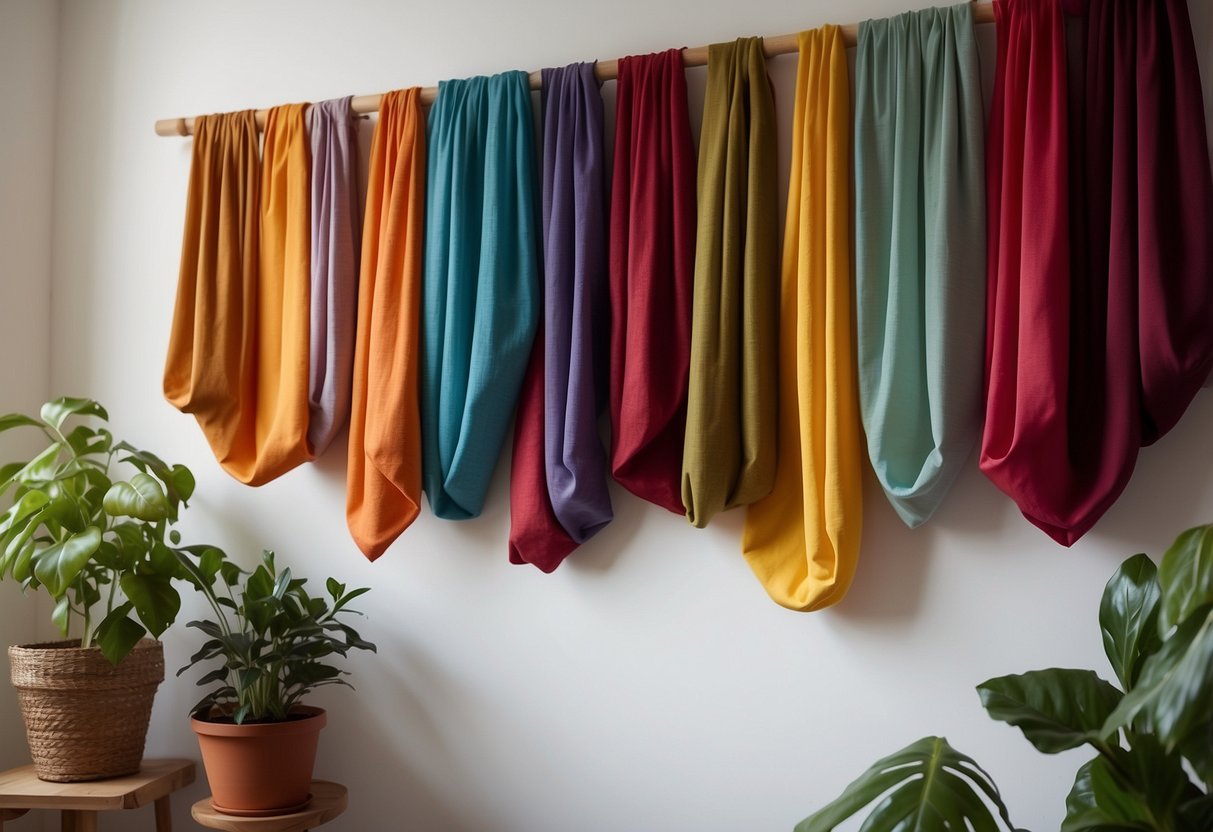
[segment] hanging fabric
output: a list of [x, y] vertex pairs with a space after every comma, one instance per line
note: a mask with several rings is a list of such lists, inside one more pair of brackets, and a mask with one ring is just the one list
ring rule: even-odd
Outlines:
[[862, 527], [862, 443], [854, 348], [850, 224], [851, 103], [845, 42], [837, 26], [800, 33], [787, 216], [783, 252], [779, 332], [779, 461], [773, 493], [748, 507], [741, 548], [754, 572], [775, 602], [794, 610], [817, 610], [838, 602], [848, 590], [857, 564]]
[[773, 92], [768, 77], [761, 38], [740, 38], [736, 42], [710, 45], [698, 169], [698, 216], [688, 408], [683, 462], [682, 495], [688, 518], [694, 526], [704, 528], [718, 511], [749, 504], [771, 493], [776, 463], [778, 255], [776, 187], [776, 139]]
[[479, 515], [522, 382], [539, 316], [538, 235], [534, 185], [534, 144], [530, 93], [525, 72], [509, 72], [494, 76], [442, 82], [430, 114], [428, 134], [428, 185], [424, 263], [421, 396], [424, 487], [435, 515], [449, 519], [465, 519]]
[[1154, 441], [1173, 425], [1207, 375], [1213, 358], [1210, 218], [1213, 207], [1199, 83], [1186, 4], [1179, 0], [1148, 0], [1130, 5], [1089, 1], [1085, 50], [1072, 61], [1086, 71], [1086, 94], [1068, 96], [1062, 9], [1048, 0], [1005, 0], [997, 4], [999, 52], [989, 154], [989, 285], [987, 355], [987, 414], [982, 444], [981, 469], [1016, 502], [1027, 518], [1065, 546], [1084, 535], [1121, 494], [1132, 473], [1140, 444]]
[[163, 379], [164, 397], [181, 412], [193, 414], [219, 463], [246, 454], [245, 444], [254, 431], [255, 401], [254, 355], [251, 348], [257, 312], [256, 293], [259, 258], [260, 187], [259, 142], [254, 110], [198, 117], [195, 127], [178, 287]]
[[375, 559], [419, 516], [422, 487], [422, 463], [419, 397], [419, 345], [426, 172], [426, 132], [419, 87], [387, 93], [383, 98], [372, 141], [368, 175], [365, 230], [363, 235], [347, 471], [347, 524], [356, 543], [368, 558]]
[[351, 96], [313, 104], [306, 116], [311, 155], [311, 295], [309, 359], [309, 417], [308, 438], [317, 457], [327, 449], [344, 424], [349, 414], [357, 312], [358, 251], [361, 229], [361, 214], [358, 202], [358, 139], [356, 118], [351, 109]]
[[855, 68], [855, 123], [856, 277], [860, 400], [871, 463], [883, 490], [900, 517], [912, 528], [924, 522], [937, 510], [979, 437], [982, 415], [983, 344], [985, 323], [984, 124], [980, 67], [969, 3], [946, 8], [929, 9], [860, 23]]
[[610, 411], [612, 435], [611, 463], [614, 479], [641, 498], [683, 515], [681, 481], [690, 351], [696, 217], [695, 153], [689, 121], [686, 84], [681, 50], [673, 49], [658, 54], [622, 58], [618, 64], [609, 241], [611, 325]]
[[[543, 257], [544, 322], [537, 337], [543, 349], [542, 449], [545, 474], [540, 484], [525, 468], [536, 460], [519, 458], [519, 440], [528, 451], [535, 428], [520, 420], [535, 415], [525, 380], [515, 435], [515, 453], [511, 477], [511, 560], [534, 563], [548, 573], [561, 562], [553, 553], [567, 549], [566, 540], [581, 544], [613, 519], [607, 487], [607, 458], [597, 430], [599, 408], [606, 398], [608, 322], [605, 162], [603, 143], [603, 101], [592, 63], [542, 70], [543, 139]], [[539, 486], [539, 493], [520, 495], [521, 483], [515, 488], [515, 476]], [[545, 528], [555, 539], [555, 545], [539, 540]], [[533, 561], [526, 541], [537, 547]]]

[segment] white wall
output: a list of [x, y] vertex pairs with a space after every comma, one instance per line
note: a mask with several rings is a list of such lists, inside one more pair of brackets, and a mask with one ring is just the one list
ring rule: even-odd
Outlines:
[[[326, 830], [785, 830], [837, 792], [873, 759], [925, 733], [942, 733], [983, 762], [1001, 783], [1020, 826], [1056, 829], [1080, 752], [1042, 759], [1012, 730], [986, 719], [972, 686], [993, 675], [1055, 665], [1104, 667], [1095, 617], [1101, 587], [1120, 559], [1142, 548], [1158, 555], [1180, 529], [1213, 518], [1213, 395], [1202, 394], [1182, 424], [1158, 446], [1144, 451], [1135, 480], [1098, 529], [1068, 552], [1028, 525], [973, 465], [933, 524], [907, 532], [869, 482], [863, 561], [851, 596], [835, 610], [806, 617], [768, 602], [737, 550], [742, 514], [733, 512], [702, 532], [616, 491], [617, 520], [552, 576], [506, 564], [507, 464], [501, 463], [485, 517], [460, 525], [426, 515], [375, 565], [362, 560], [344, 526], [344, 448], [257, 491], [239, 486], [219, 471], [191, 418], [175, 413], [160, 396], [160, 377], [174, 296], [190, 143], [153, 135], [154, 119], [375, 91], [475, 73], [540, 66], [810, 27], [843, 13], [848, 20], [896, 13], [915, 0], [867, 0], [850, 3], [709, 0], [585, 2], [459, 0], [441, 3], [67, 1], [63, 10], [56, 154], [53, 390], [96, 396], [109, 406], [119, 433], [194, 469], [200, 484], [185, 530], [249, 559], [267, 545], [304, 574], [370, 585], [365, 631], [381, 651], [350, 662], [358, 692], [319, 697], [332, 710], [317, 773], [351, 786], [351, 810]], [[196, 696], [187, 678], [166, 682], [153, 715], [151, 754], [195, 754], [185, 717]], [[170, 669], [192, 652], [193, 633], [177, 627], [165, 638]], [[1193, 3], [1203, 56], [1213, 49], [1209, 4]], [[786, 125], [794, 60], [775, 61]]]
[[[49, 388], [52, 155], [54, 128], [58, 3], [39, 0], [0, 0], [0, 299], [0, 413], [35, 410], [46, 399]], [[5, 649], [0, 661], [0, 769], [26, 760], [24, 734], [9, 679], [7, 645], [33, 641], [38, 617], [35, 600], [24, 598], [11, 582], [0, 584], [0, 643]], [[33, 436], [6, 434], [0, 438], [0, 461], [24, 458], [37, 447]]]

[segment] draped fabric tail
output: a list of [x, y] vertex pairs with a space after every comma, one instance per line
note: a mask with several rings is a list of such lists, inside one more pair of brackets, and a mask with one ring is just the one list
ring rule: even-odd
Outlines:
[[424, 256], [421, 394], [423, 464], [423, 484], [435, 515], [449, 519], [478, 517], [512, 415], [527, 365], [539, 316], [538, 219], [534, 191], [534, 145], [530, 92], [525, 72], [509, 72], [494, 76], [442, 82], [430, 113], [425, 252]]
[[968, 458], [979, 435], [982, 415], [983, 342], [985, 325], [984, 122], [979, 59], [969, 3], [860, 23], [856, 55], [855, 122], [856, 277], [860, 400], [872, 467], [893, 508], [911, 528], [925, 522], [938, 508]]
[[857, 564], [862, 528], [862, 443], [852, 321], [850, 165], [851, 151], [851, 108], [846, 49], [841, 32], [835, 25], [800, 33], [787, 218], [784, 241], [779, 326], [779, 462], [772, 494], [748, 508], [742, 539], [744, 556], [774, 601], [794, 610], [817, 610], [838, 602], [848, 590]]
[[219, 463], [246, 453], [246, 443], [254, 432], [256, 382], [253, 346], [257, 312], [257, 276], [259, 267], [260, 177], [257, 129], [253, 110], [198, 118], [195, 128], [178, 287], [162, 385], [166, 400], [183, 412], [193, 414]]
[[704, 528], [719, 511], [752, 503], [771, 492], [776, 470], [778, 267], [774, 99], [767, 73], [761, 38], [742, 38], [733, 43], [710, 45], [698, 171], [698, 217], [689, 390], [681, 492], [689, 521]]
[[611, 465], [614, 478], [634, 495], [682, 515], [681, 479], [690, 353], [696, 218], [695, 152], [689, 122], [685, 73], [680, 49], [620, 59], [618, 66], [609, 242], [610, 280], [610, 373]]
[[1082, 100], [1087, 106], [1084, 156], [1089, 186], [1088, 225], [1092, 279], [1102, 279], [1106, 269], [1108, 288], [1124, 287], [1137, 336], [1140, 367], [1142, 444], [1153, 444], [1175, 425], [1213, 368], [1213, 195], [1201, 83], [1186, 0], [1144, 0], [1134, 3], [1088, 0], [1085, 90]]
[[368, 558], [375, 559], [419, 516], [422, 487], [421, 424], [419, 406], [419, 345], [423, 247], [425, 226], [426, 131], [419, 88], [390, 92], [383, 97], [373, 138], [368, 173], [365, 226], [363, 234], [347, 470], [347, 524], [356, 543]]
[[308, 438], [317, 457], [327, 449], [346, 422], [349, 415], [357, 313], [358, 251], [361, 228], [361, 213], [358, 201], [358, 146], [357, 121], [351, 109], [351, 96], [313, 104], [306, 114], [311, 156], [311, 293], [309, 360], [309, 415]]

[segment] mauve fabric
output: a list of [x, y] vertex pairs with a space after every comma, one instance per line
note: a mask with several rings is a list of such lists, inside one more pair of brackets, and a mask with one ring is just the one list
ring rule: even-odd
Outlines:
[[167, 400], [180, 411], [193, 414], [217, 460], [223, 463], [255, 428], [255, 355], [249, 347], [255, 334], [257, 277], [259, 265], [260, 179], [258, 136], [254, 111], [250, 111], [198, 117], [195, 127], [177, 292], [163, 378], [163, 391]]
[[[606, 196], [602, 98], [592, 63], [578, 63], [563, 68], [542, 70], [543, 154], [544, 323], [537, 337], [543, 343], [543, 457], [545, 473], [538, 494], [516, 500], [515, 474], [531, 482], [524, 469], [534, 461], [518, 458], [530, 448], [532, 426], [520, 424], [515, 430], [515, 452], [511, 478], [511, 560], [532, 561], [526, 543], [547, 532], [562, 549], [567, 538], [581, 544], [610, 522], [613, 516], [607, 488], [607, 456], [598, 433], [597, 418], [606, 396], [608, 329]], [[560, 562], [551, 558], [552, 543], [538, 545], [535, 564], [548, 573]], [[520, 409], [517, 419], [534, 416], [532, 408]]]
[[520, 392], [540, 312], [539, 252], [540, 236], [535, 195], [535, 162], [531, 96], [526, 73], [517, 71], [492, 76], [442, 82], [429, 116], [426, 227], [422, 297], [421, 402], [424, 487], [435, 515], [451, 520], [478, 517]]
[[997, 0], [999, 53], [988, 155], [989, 240], [986, 416], [980, 468], [1017, 503], [1027, 518], [1063, 545], [1071, 545], [1090, 529], [1119, 496], [1131, 476], [1141, 444], [1156, 440], [1178, 420], [1213, 364], [1213, 250], [1213, 201], [1198, 75], [1184, 0], [1070, 3], [1086, 11], [1086, 36], [1081, 53], [1069, 56], [1086, 78], [1067, 79], [1066, 41], [1060, 7], [1049, 0]]
[[779, 272], [775, 111], [761, 38], [741, 38], [734, 42], [710, 45], [698, 171], [698, 220], [694, 286], [691, 361], [683, 467], [682, 494], [689, 522], [704, 528], [717, 512], [757, 501], [771, 492], [776, 473]]
[[681, 50], [673, 49], [660, 53], [622, 58], [618, 66], [609, 240], [610, 264], [610, 375], [611, 463], [614, 479], [633, 494], [678, 514], [685, 514], [680, 490], [689, 367], [696, 224], [696, 159], [689, 121], [686, 83]]
[[351, 536], [368, 559], [378, 558], [419, 515], [422, 498], [422, 460], [419, 397], [419, 358], [422, 257], [425, 229], [426, 130], [419, 87], [386, 93], [382, 99], [370, 150], [366, 203], [366, 221], [362, 239], [360, 279], [348, 450], [346, 515]]
[[358, 263], [361, 229], [361, 209], [358, 198], [358, 145], [357, 120], [350, 106], [352, 96], [312, 104], [306, 116], [311, 152], [311, 295], [309, 361], [309, 417], [308, 436], [317, 457], [327, 449], [344, 424], [349, 414], [357, 312]]
[[859, 377], [859, 390], [870, 461], [887, 498], [907, 526], [915, 527], [932, 517], [971, 454], [981, 431], [983, 364], [981, 345], [985, 328], [984, 125], [980, 65], [969, 3], [946, 8], [929, 9], [860, 23], [855, 60], [855, 236]]

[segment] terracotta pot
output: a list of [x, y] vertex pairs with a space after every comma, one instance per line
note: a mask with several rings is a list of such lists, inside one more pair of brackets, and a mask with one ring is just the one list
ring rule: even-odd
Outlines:
[[212, 805], [220, 812], [238, 815], [266, 815], [286, 813], [304, 808], [310, 800], [309, 792], [320, 731], [326, 723], [326, 712], [319, 708], [298, 706], [291, 713], [301, 717], [283, 722], [236, 725], [230, 722], [213, 722], [191, 717], [191, 725], [198, 738], [203, 762], [212, 793]]
[[16, 690], [26, 728], [27, 742], [38, 778], [56, 782], [90, 781], [136, 773], [140, 768], [154, 695], [164, 676], [163, 646], [157, 641], [144, 638], [116, 668], [105, 659], [98, 647], [80, 648], [78, 640], [13, 646], [8, 649], [13, 686]]

